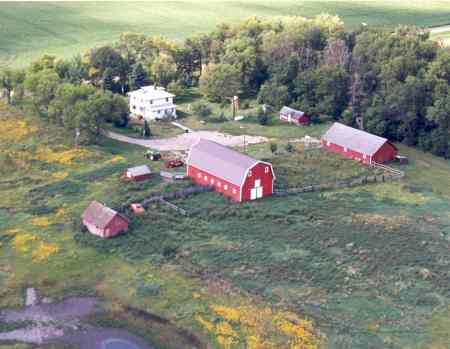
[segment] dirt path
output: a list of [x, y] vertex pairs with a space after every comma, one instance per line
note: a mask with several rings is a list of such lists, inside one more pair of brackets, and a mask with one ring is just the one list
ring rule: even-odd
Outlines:
[[119, 141], [137, 145], [162, 151], [186, 151], [199, 139], [204, 139], [211, 140], [226, 146], [242, 146], [245, 144], [254, 144], [266, 142], [269, 140], [265, 137], [253, 136], [234, 136], [225, 134], [215, 131], [194, 131], [189, 133], [185, 133], [174, 137], [162, 139], [148, 139], [150, 140], [132, 138], [112, 131], [102, 130], [102, 134], [107, 137]]

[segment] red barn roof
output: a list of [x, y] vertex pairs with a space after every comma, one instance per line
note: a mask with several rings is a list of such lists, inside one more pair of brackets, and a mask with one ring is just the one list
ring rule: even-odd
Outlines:
[[389, 140], [358, 129], [353, 128], [337, 122], [335, 122], [326, 133], [322, 136], [322, 140], [333, 143], [364, 154], [371, 155], [375, 154]]
[[191, 147], [188, 159], [187, 160], [187, 164], [219, 176], [228, 181], [237, 185], [241, 185], [245, 179], [248, 170], [260, 161], [231, 149], [215, 142], [203, 139], [201, 139]]
[[101, 229], [104, 229], [118, 214], [127, 221], [129, 220], [125, 217], [124, 217], [114, 210], [102, 204], [97, 201], [92, 201], [91, 203], [82, 214], [82, 219], [91, 224], [92, 224]]

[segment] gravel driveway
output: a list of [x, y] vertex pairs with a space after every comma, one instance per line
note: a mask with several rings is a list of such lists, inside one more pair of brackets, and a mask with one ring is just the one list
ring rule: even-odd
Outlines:
[[185, 133], [174, 137], [162, 139], [138, 139], [130, 137], [117, 133], [105, 130], [102, 130], [102, 134], [107, 137], [119, 141], [142, 146], [162, 151], [186, 151], [199, 139], [211, 140], [226, 146], [242, 146], [245, 144], [254, 144], [266, 142], [269, 140], [264, 137], [243, 135], [239, 136], [234, 136], [225, 134], [215, 131], [194, 131], [189, 133]]

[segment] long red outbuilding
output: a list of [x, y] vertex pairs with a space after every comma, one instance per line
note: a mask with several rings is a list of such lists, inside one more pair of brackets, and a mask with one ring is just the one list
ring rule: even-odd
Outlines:
[[323, 135], [321, 140], [323, 147], [329, 150], [360, 161], [367, 164], [375, 163], [383, 163], [394, 160], [398, 151], [395, 145], [386, 138], [380, 137], [364, 131], [350, 127], [340, 123], [335, 122], [329, 130]]
[[271, 163], [258, 160], [212, 141], [201, 139], [191, 147], [186, 163], [187, 165], [187, 175], [193, 179], [197, 184], [212, 186], [217, 191], [234, 200], [239, 202], [258, 199], [272, 194], [273, 190], [275, 177]]

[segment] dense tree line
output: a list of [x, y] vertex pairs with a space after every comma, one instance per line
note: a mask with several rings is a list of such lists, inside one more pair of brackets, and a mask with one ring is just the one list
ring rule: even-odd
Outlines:
[[[23, 97], [22, 86], [28, 92], [36, 111], [71, 127], [79, 128], [89, 123], [83, 121], [90, 104], [97, 99], [113, 106], [114, 112], [108, 111], [108, 120], [120, 125], [126, 124], [124, 106], [115, 96], [151, 83], [161, 85], [178, 94], [188, 87], [199, 86], [201, 93], [210, 101], [223, 102], [234, 95], [253, 98], [276, 109], [286, 104], [309, 112], [319, 119], [322, 114], [353, 126], [362, 118], [364, 127], [369, 131], [409, 145], [415, 145], [441, 156], [450, 157], [450, 87], [450, 51], [429, 40], [428, 31], [414, 27], [400, 27], [393, 32], [363, 27], [351, 32], [345, 31], [342, 21], [337, 16], [321, 15], [313, 19], [299, 17], [251, 18], [235, 26], [222, 24], [210, 33], [193, 36], [179, 44], [160, 37], [149, 37], [141, 34], [125, 33], [113, 45], [96, 48], [70, 60], [58, 60], [48, 55], [32, 64], [26, 72], [6, 70], [0, 75], [0, 86], [7, 90], [7, 98], [13, 98], [10, 92], [17, 89], [16, 99]], [[60, 110], [65, 105], [76, 106], [66, 114]]]

